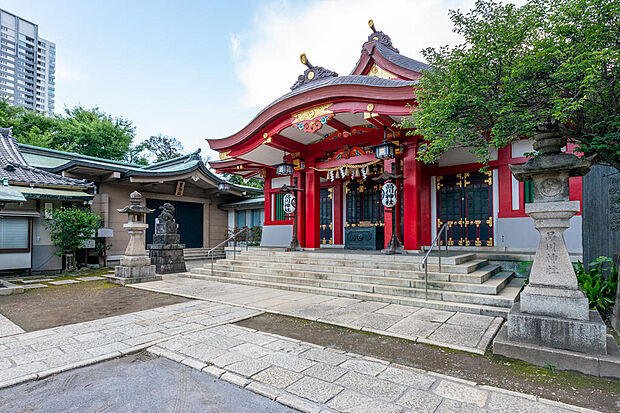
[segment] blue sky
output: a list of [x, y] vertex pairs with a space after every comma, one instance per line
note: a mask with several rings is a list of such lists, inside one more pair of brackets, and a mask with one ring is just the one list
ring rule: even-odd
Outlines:
[[0, 0], [0, 7], [39, 25], [39, 35], [57, 44], [56, 113], [79, 104], [87, 107], [98, 106], [106, 112], [132, 120], [137, 128], [137, 142], [157, 132], [177, 137], [189, 151], [199, 148], [209, 154], [204, 138], [228, 136], [243, 127], [264, 105], [286, 92], [304, 68], [297, 59], [301, 52], [306, 52], [313, 63], [346, 74], [352, 69], [369, 32], [366, 20], [373, 18], [377, 27], [389, 34], [402, 53], [418, 59], [423, 47], [456, 42], [447, 14], [449, 8], [469, 8], [474, 0], [384, 0], [380, 2], [367, 0], [266, 1], [116, 0]]

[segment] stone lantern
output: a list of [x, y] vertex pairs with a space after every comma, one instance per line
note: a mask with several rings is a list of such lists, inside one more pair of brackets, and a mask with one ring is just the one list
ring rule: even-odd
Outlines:
[[588, 299], [580, 288], [567, 250], [563, 234], [570, 225], [568, 220], [580, 211], [579, 201], [569, 201], [569, 177], [588, 174], [593, 158], [581, 158], [561, 150], [567, 142], [556, 125], [546, 125], [535, 137], [534, 149], [540, 154], [522, 165], [511, 165], [511, 171], [518, 181], [533, 181], [533, 202], [525, 205], [525, 213], [533, 218], [535, 228], [540, 232], [540, 240], [532, 266], [528, 284], [520, 294], [520, 302], [516, 302], [509, 312], [507, 324], [498, 335], [494, 343], [494, 353], [517, 358], [539, 365], [549, 363], [560, 369], [578, 370], [590, 374], [620, 377], [620, 359], [609, 355], [618, 352], [613, 339], [607, 340], [605, 325], [597, 310], [589, 310]]
[[123, 285], [133, 283], [157, 280], [161, 280], [161, 276], [156, 275], [156, 269], [155, 265], [151, 265], [151, 260], [145, 248], [145, 233], [148, 226], [146, 222], [146, 214], [154, 212], [154, 210], [141, 205], [142, 196], [139, 192], [135, 191], [130, 194], [130, 205], [116, 211], [127, 214], [128, 222], [122, 226], [127, 229], [130, 237], [124, 256], [120, 259], [120, 265], [115, 267], [115, 271], [114, 275], [107, 278], [112, 282]]

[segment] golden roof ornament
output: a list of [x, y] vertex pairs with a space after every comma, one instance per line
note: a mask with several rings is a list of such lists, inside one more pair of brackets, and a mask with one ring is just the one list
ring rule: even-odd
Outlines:
[[337, 73], [322, 67], [315, 66], [311, 64], [307, 57], [305, 53], [300, 54], [300, 62], [308, 67], [304, 72], [304, 74], [299, 76], [297, 82], [290, 88], [293, 90], [314, 80], [331, 77], [336, 77], [339, 75]]
[[392, 45], [391, 39], [388, 35], [381, 31], [377, 30], [372, 19], [369, 18], [368, 25], [372, 31], [371, 35], [368, 38], [368, 42], [374, 41], [398, 53], [400, 51]]

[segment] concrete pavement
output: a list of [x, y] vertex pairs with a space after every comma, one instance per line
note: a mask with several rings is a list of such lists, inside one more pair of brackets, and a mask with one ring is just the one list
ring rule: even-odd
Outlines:
[[251, 286], [185, 278], [174, 275], [168, 275], [161, 281], [130, 285], [135, 288], [239, 306], [255, 310], [296, 317], [363, 331], [401, 338], [416, 342], [441, 346], [483, 355], [503, 322], [503, 318], [467, 313], [432, 309], [339, 297]]
[[149, 352], [171, 359], [304, 412], [401, 412], [405, 411], [426, 412], [532, 412], [545, 413], [592, 412], [589, 410], [487, 386], [480, 386], [475, 383], [355, 354], [342, 352], [316, 345], [235, 325], [222, 325], [171, 339], [149, 348]]
[[187, 333], [223, 323], [233, 322], [258, 314], [256, 311], [204, 301], [192, 301], [183, 303], [117, 316], [0, 338], [0, 388], [30, 380], [43, 378], [66, 370], [91, 364], [134, 352], [183, 333]]

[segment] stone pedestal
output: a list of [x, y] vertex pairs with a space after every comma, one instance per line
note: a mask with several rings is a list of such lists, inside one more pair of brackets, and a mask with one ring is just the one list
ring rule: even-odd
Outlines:
[[532, 343], [539, 345], [594, 354], [606, 354], [606, 327], [598, 312], [589, 310], [588, 299], [580, 289], [564, 242], [563, 233], [569, 226], [569, 219], [579, 211], [579, 202], [573, 201], [534, 203], [526, 205], [526, 213], [533, 218], [535, 227], [540, 233], [540, 240], [530, 275], [529, 282], [521, 294], [521, 302], [514, 305], [508, 316], [508, 340]]
[[183, 252], [185, 245], [180, 243], [180, 234], [177, 234], [178, 226], [174, 220], [170, 220], [161, 222], [160, 218], [156, 218], [155, 231], [153, 238], [154, 243], [149, 245], [150, 263], [156, 266], [156, 273], [161, 274], [183, 272], [187, 272]]
[[155, 272], [155, 266], [151, 265], [151, 261], [145, 249], [145, 232], [148, 227], [146, 223], [146, 214], [154, 211], [141, 205], [142, 196], [135, 190], [130, 196], [130, 205], [118, 210], [118, 212], [128, 214], [128, 223], [122, 226], [128, 230], [130, 238], [124, 255], [120, 261], [120, 265], [115, 267], [115, 272], [113, 276], [107, 276], [108, 280], [113, 283], [124, 285], [128, 284], [148, 281], [161, 280], [161, 276], [157, 276]]
[[569, 176], [584, 176], [588, 171], [592, 160], [578, 158], [559, 149], [567, 142], [552, 129], [537, 135], [534, 147], [541, 154], [522, 165], [510, 165], [514, 176], [521, 181], [531, 180], [533, 184], [533, 202], [525, 205], [525, 212], [533, 218], [535, 227], [540, 232], [540, 239], [530, 274], [528, 285], [522, 291], [519, 302], [515, 303], [509, 312], [507, 324], [494, 340], [493, 350], [495, 354], [518, 358], [542, 366], [555, 360], [555, 368], [580, 371], [603, 376], [620, 378], [620, 360], [615, 342], [607, 337], [605, 324], [597, 311], [590, 311], [588, 299], [580, 289], [566, 246], [563, 233], [570, 226], [569, 221], [580, 209], [579, 202], [569, 200]]

